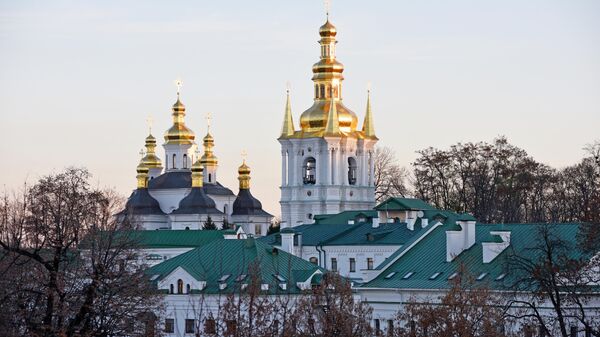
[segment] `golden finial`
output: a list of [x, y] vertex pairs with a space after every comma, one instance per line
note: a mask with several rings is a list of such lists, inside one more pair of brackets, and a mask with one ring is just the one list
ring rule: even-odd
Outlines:
[[370, 97], [371, 87], [371, 83], [369, 82], [367, 86], [367, 100], [366, 111], [362, 129], [362, 133], [363, 132], [365, 137], [368, 138], [377, 139], [375, 133], [373, 120], [371, 106]]
[[192, 179], [192, 187], [202, 187], [203, 185], [203, 171], [204, 169], [200, 160], [199, 153], [199, 151], [196, 151], [198, 159], [195, 161], [191, 168], [192, 174], [191, 173]]
[[290, 84], [288, 81], [286, 84], [286, 103], [284, 115], [284, 119], [280, 136], [280, 138], [285, 138], [290, 137], [294, 135], [295, 131], [291, 109], [290, 94]]

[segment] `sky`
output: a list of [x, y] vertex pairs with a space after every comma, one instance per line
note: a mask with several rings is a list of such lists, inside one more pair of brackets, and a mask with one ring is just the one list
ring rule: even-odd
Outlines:
[[[181, 78], [184, 84], [181, 93], [187, 112], [186, 122], [200, 141], [206, 131], [206, 113], [212, 113], [211, 132], [215, 138], [215, 153], [219, 158], [219, 181], [237, 192], [237, 168], [241, 163], [241, 150], [247, 150], [247, 161], [252, 170], [252, 192], [269, 212], [279, 216], [280, 150], [277, 140], [283, 119], [286, 83], [290, 82], [292, 110], [297, 128], [300, 114], [312, 104], [311, 66], [319, 59], [318, 29], [325, 19], [323, 0], [139, 1], [51, 1], [0, 1], [0, 156], [2, 163], [0, 186], [9, 192], [68, 166], [87, 167], [93, 175], [93, 184], [128, 194], [136, 187], [135, 170], [147, 131], [146, 118], [154, 118], [153, 132], [161, 145], [163, 133], [171, 124], [171, 107], [176, 97], [175, 79]], [[490, 141], [502, 134], [539, 161], [558, 168], [574, 164], [584, 156], [583, 146], [600, 138], [600, 0], [582, 0], [435, 0], [331, 1], [330, 18], [338, 30], [337, 58], [345, 65], [344, 104], [358, 114], [361, 124], [365, 109], [367, 83], [372, 83], [372, 103], [375, 127], [381, 145], [394, 149], [401, 164], [409, 168], [419, 150], [429, 147], [446, 148], [457, 142]]]

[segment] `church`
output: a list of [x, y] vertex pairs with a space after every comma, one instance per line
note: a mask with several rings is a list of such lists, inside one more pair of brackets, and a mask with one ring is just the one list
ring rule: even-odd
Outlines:
[[185, 125], [186, 108], [180, 99], [179, 89], [177, 99], [172, 108], [173, 125], [165, 132], [163, 145], [164, 151], [164, 166], [156, 153], [157, 139], [150, 133], [145, 140], [145, 150], [137, 168], [137, 188], [130, 196], [123, 211], [118, 215], [123, 218], [128, 217], [145, 230], [199, 230], [208, 226], [212, 229], [227, 229], [233, 224], [241, 226], [244, 232], [259, 236], [265, 235], [274, 216], [263, 210], [261, 202], [250, 193], [251, 170], [244, 160], [238, 170], [239, 190], [237, 195], [217, 181], [218, 159], [214, 152], [215, 141], [209, 130], [203, 139], [204, 151], [201, 156], [195, 141], [195, 133]]

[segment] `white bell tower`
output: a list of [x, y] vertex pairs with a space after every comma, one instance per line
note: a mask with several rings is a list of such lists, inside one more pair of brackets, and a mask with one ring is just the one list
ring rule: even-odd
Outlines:
[[336, 29], [328, 20], [320, 29], [321, 56], [319, 62], [313, 65], [314, 99], [313, 105], [300, 116], [300, 131], [294, 128], [289, 95], [288, 90], [283, 127], [279, 140], [282, 151], [281, 211], [282, 217], [282, 227], [290, 227], [313, 222], [314, 216], [320, 214], [334, 214], [346, 210], [366, 210], [375, 207], [374, 186], [374, 147], [378, 140], [375, 135], [370, 104], [370, 93], [367, 100], [367, 107], [362, 130], [357, 130], [358, 119], [355, 113], [343, 105], [342, 98], [343, 65], [335, 59]]

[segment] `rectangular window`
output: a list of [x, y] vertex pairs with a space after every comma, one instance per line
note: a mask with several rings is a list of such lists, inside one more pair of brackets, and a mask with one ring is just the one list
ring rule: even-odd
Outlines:
[[185, 333], [194, 333], [195, 331], [195, 325], [194, 327], [195, 320], [193, 319], [186, 319], [185, 322]]
[[577, 326], [571, 326], [570, 329], [570, 337], [577, 337], [578, 333], [578, 329]]
[[255, 227], [255, 235], [259, 236], [262, 235], [262, 226], [260, 224], [256, 224]]
[[331, 270], [333, 271], [337, 271], [337, 259], [335, 258], [331, 258]]
[[231, 336], [236, 334], [237, 326], [237, 324], [235, 320], [230, 320], [226, 321], [226, 335]]
[[373, 258], [367, 258], [367, 268], [368, 270], [372, 270], [373, 268]]
[[378, 333], [379, 334], [381, 330], [380, 321], [379, 319], [376, 319], [374, 320], [375, 324], [375, 329], [376, 333]]
[[205, 333], [210, 334], [215, 334], [216, 332], [216, 323], [214, 319], [207, 319], [206, 321], [205, 319], [205, 324], [204, 329]]
[[165, 321], [165, 325], [164, 329], [165, 333], [174, 333], [174, 319], [170, 318], [167, 318]]
[[387, 320], [387, 332], [388, 336], [393, 336], [394, 334], [394, 321], [392, 320]]
[[350, 258], [349, 260], [350, 272], [355, 272], [356, 270], [356, 262], [355, 258]]

